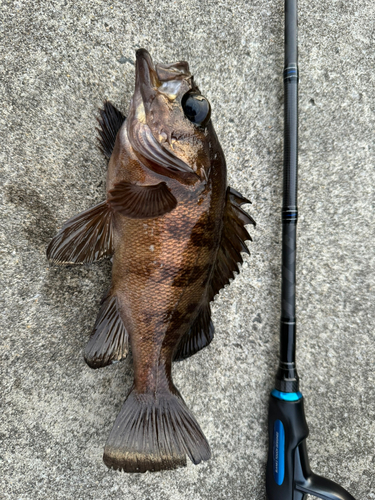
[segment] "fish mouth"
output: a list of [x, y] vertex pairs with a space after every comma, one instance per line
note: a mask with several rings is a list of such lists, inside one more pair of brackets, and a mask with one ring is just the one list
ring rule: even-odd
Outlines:
[[146, 49], [138, 49], [136, 52], [136, 80], [135, 84], [136, 90], [140, 91], [144, 105], [154, 98], [156, 93], [156, 88], [160, 87], [162, 83], [159, 79], [154, 65], [151, 57], [149, 53]]
[[136, 88], [138, 87], [142, 93], [143, 101], [147, 101], [152, 93], [150, 91], [160, 87], [164, 84], [173, 80], [181, 81], [182, 80], [189, 80], [192, 76], [189, 70], [189, 64], [185, 61], [180, 61], [170, 64], [159, 64], [154, 65], [151, 56], [147, 50], [142, 48], [136, 51]]
[[169, 149], [163, 146], [154, 136], [152, 130], [155, 121], [163, 123], [168, 127], [169, 112], [167, 108], [160, 106], [157, 113], [151, 113], [151, 106], [158, 98], [164, 86], [169, 89], [174, 87], [171, 83], [173, 81], [182, 82], [191, 76], [189, 71], [188, 64], [184, 61], [169, 65], [159, 64], [155, 66], [149, 53], [146, 49], [138, 49], [136, 53], [136, 72], [135, 91], [127, 125], [128, 134], [131, 144], [137, 155], [148, 167], [157, 173], [170, 177], [177, 178], [188, 183], [194, 183], [200, 178], [197, 174], [189, 165], [179, 158]]

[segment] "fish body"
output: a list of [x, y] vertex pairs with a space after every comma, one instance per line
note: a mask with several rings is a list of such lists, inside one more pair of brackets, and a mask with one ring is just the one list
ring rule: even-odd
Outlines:
[[105, 446], [104, 461], [108, 466], [130, 472], [170, 469], [186, 464], [186, 454], [195, 464], [210, 457], [210, 448], [197, 422], [174, 385], [171, 373], [172, 361], [189, 357], [210, 343], [215, 329], [211, 320], [210, 301], [238, 270], [237, 262], [243, 262], [240, 253], [248, 251], [244, 241], [250, 237], [243, 225], [255, 222], [239, 207], [249, 201], [226, 185], [226, 168], [225, 159], [210, 118], [210, 106], [195, 84], [186, 62], [154, 66], [148, 51], [137, 50], [135, 91], [126, 121], [119, 111], [107, 102], [99, 120], [101, 149], [109, 160], [107, 176], [107, 201], [69, 220], [51, 242], [47, 251], [48, 259], [58, 263], [91, 262], [113, 254], [112, 285], [103, 301], [91, 338], [85, 350], [85, 361], [95, 369], [125, 358], [130, 345], [133, 354], [134, 382]]

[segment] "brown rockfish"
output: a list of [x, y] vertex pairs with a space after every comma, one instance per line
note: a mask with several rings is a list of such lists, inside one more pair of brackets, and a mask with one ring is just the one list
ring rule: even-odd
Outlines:
[[242, 262], [241, 252], [249, 252], [244, 240], [251, 239], [244, 226], [255, 221], [240, 207], [249, 201], [226, 184], [226, 162], [210, 118], [210, 104], [201, 94], [189, 70], [188, 63], [183, 61], [168, 65], [154, 64], [148, 52], [142, 48], [136, 52], [136, 70], [135, 89], [127, 119], [107, 100], [98, 120], [101, 150], [109, 160], [107, 178], [107, 200], [67, 221], [48, 246], [47, 255], [52, 262], [63, 264], [89, 263], [113, 255], [112, 285], [104, 298], [90, 339], [84, 353], [87, 364], [93, 368], [103, 367], [126, 357], [130, 345], [133, 357], [134, 383], [116, 420], [105, 447], [103, 459], [107, 466], [129, 472], [140, 472], [175, 468], [186, 464], [186, 455], [196, 464], [210, 458], [210, 447], [196, 420], [173, 383], [171, 372], [172, 361], [187, 358], [208, 345], [213, 338], [214, 328], [211, 319], [210, 302], [223, 286], [239, 271], [238, 264]]

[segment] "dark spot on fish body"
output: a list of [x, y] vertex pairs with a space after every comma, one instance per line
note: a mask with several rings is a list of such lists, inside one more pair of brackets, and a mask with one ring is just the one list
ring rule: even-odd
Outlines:
[[195, 302], [193, 302], [189, 304], [186, 309], [187, 314], [191, 314], [195, 312], [197, 309], [199, 305], [199, 303]]
[[[191, 208], [186, 206], [178, 213], [175, 211], [171, 213], [171, 217], [168, 219], [168, 223], [164, 227], [164, 232], [169, 236], [167, 237], [173, 239], [171, 240], [189, 239], [192, 232], [194, 232], [196, 226], [200, 219], [194, 212], [195, 206]], [[196, 199], [193, 204], [196, 205]]]
[[174, 287], [185, 287], [194, 283], [201, 279], [202, 280], [208, 273], [211, 267], [210, 263], [202, 265], [195, 265], [188, 268], [183, 267], [180, 272], [175, 278], [172, 285]]
[[189, 238], [189, 242], [193, 247], [197, 248], [212, 247], [213, 241], [215, 237], [214, 230], [215, 225], [212, 217], [209, 212], [204, 212], [200, 217], [192, 229]]
[[194, 316], [198, 309], [200, 304], [196, 297], [189, 302], [189, 299], [181, 301], [174, 306], [168, 309], [168, 313], [165, 317], [168, 319], [165, 321], [169, 323], [168, 330], [173, 331], [179, 329], [182, 325], [186, 325], [186, 330], [188, 325], [191, 321], [191, 317]]
[[150, 326], [154, 323], [155, 317], [155, 313], [144, 310], [140, 319], [141, 319], [141, 322], [146, 326]]
[[149, 283], [153, 283], [157, 285], [161, 284], [165, 285], [175, 279], [175, 277], [181, 274], [181, 266], [177, 266], [172, 263], [160, 260], [151, 261], [143, 260], [140, 262], [136, 262], [133, 266], [131, 261], [125, 270], [125, 273], [129, 275], [129, 279], [146, 278], [148, 279]]
[[166, 322], [170, 322], [173, 318], [177, 321], [182, 321], [184, 316], [184, 312], [179, 310], [179, 308], [174, 305], [173, 305], [166, 310], [164, 314], [164, 319]]
[[208, 231], [206, 225], [202, 224], [199, 227], [197, 223], [197, 225], [194, 229], [190, 237], [190, 241], [193, 246], [197, 248], [210, 247], [212, 244], [213, 236], [209, 230]]

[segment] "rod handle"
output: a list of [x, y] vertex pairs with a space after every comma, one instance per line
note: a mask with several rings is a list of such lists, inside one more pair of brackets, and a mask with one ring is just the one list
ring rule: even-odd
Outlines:
[[309, 463], [306, 442], [309, 432], [305, 417], [302, 393], [284, 393], [274, 390], [271, 395], [269, 409], [269, 449], [266, 476], [267, 500], [304, 500], [310, 495], [326, 500], [355, 500], [353, 496], [339, 485], [312, 472]]

